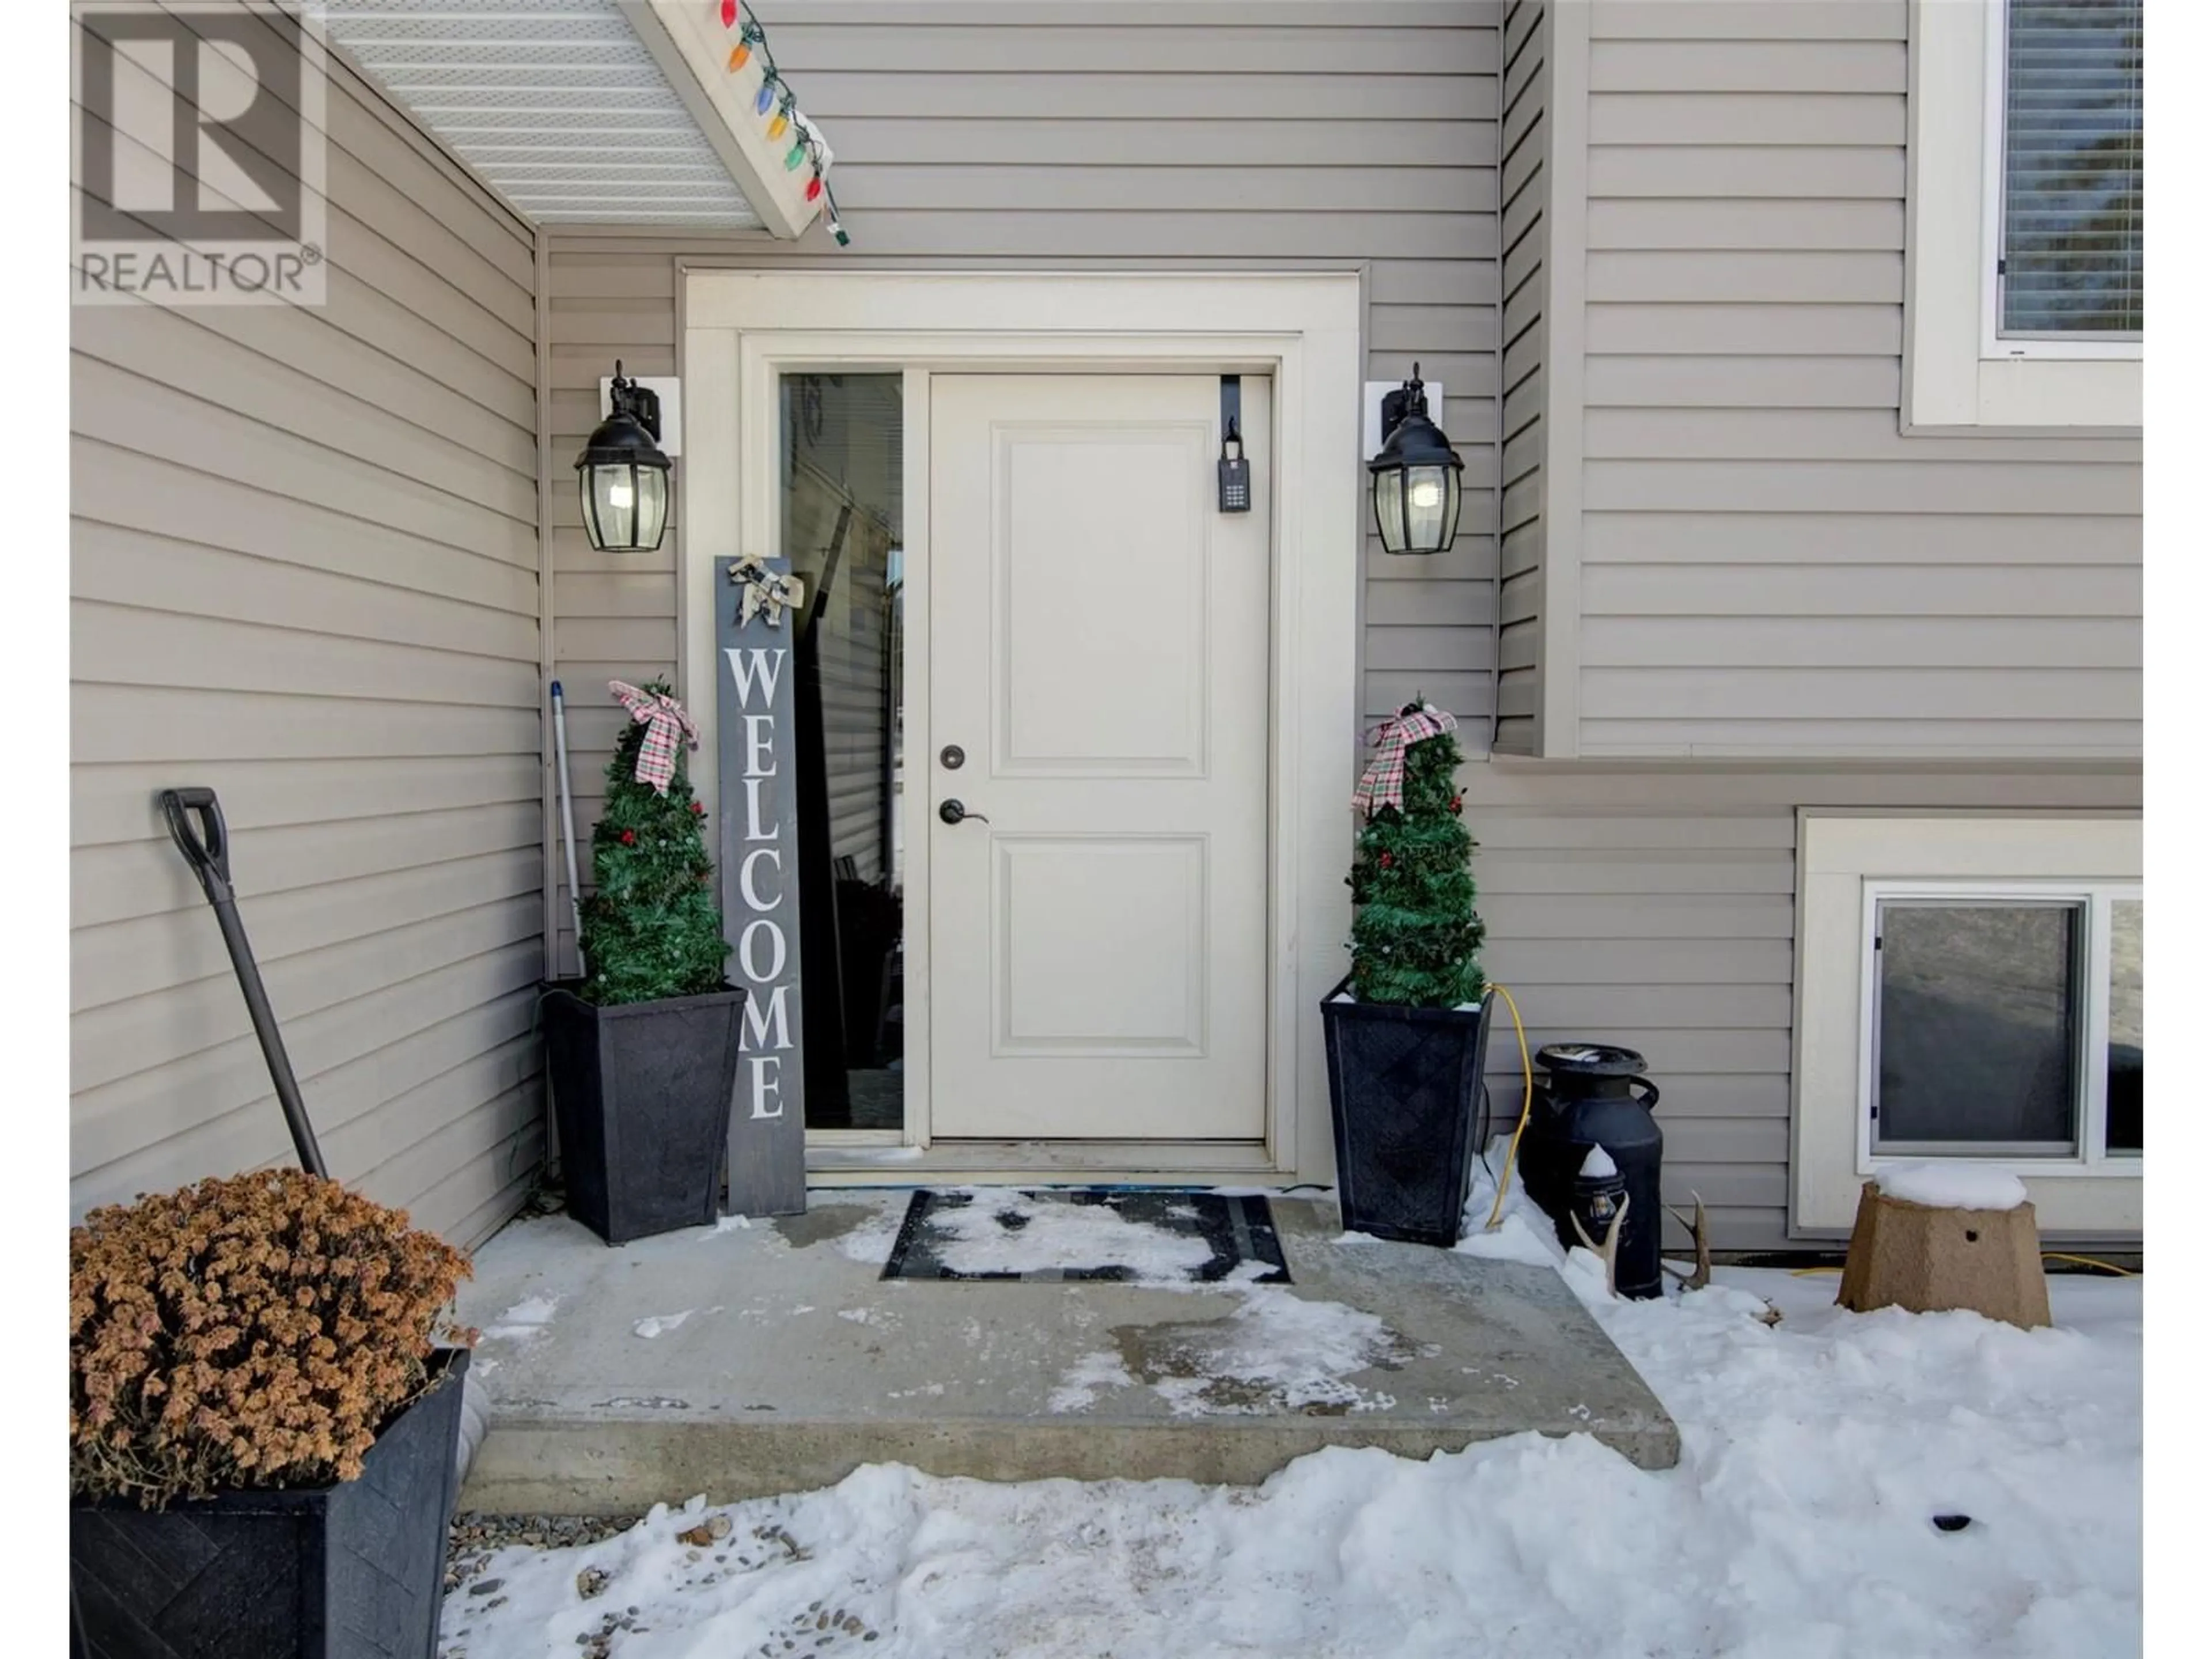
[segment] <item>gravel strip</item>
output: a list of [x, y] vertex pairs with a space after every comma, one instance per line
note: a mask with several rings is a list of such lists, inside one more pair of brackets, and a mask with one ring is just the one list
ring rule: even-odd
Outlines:
[[460, 1589], [480, 1574], [494, 1552], [513, 1546], [525, 1546], [545, 1551], [593, 1544], [629, 1529], [641, 1516], [594, 1516], [501, 1515], [466, 1512], [458, 1515], [451, 1526], [445, 1588], [449, 1595]]

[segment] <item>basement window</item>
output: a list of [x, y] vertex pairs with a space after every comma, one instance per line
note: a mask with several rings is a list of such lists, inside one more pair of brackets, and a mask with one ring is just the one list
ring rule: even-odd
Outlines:
[[2142, 904], [2140, 889], [2111, 885], [2062, 892], [2038, 886], [1981, 889], [1905, 884], [1869, 887], [1871, 984], [1863, 1008], [1869, 1061], [1865, 1072], [1869, 1148], [1874, 1157], [2096, 1161], [2142, 1156]]
[[2121, 1238], [2140, 1234], [2142, 1207], [2143, 921], [2141, 817], [2132, 811], [1902, 814], [1803, 808], [1799, 823], [1790, 1204], [1793, 1235], [1833, 1237], [1850, 1229], [1863, 1182], [1896, 1162], [1955, 1159], [2008, 1170], [2024, 1180], [2046, 1237]]

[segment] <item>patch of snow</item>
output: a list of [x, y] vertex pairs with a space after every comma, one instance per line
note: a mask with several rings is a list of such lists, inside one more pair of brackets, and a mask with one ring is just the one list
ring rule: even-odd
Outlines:
[[1279, 1286], [1247, 1286], [1241, 1304], [1202, 1347], [1194, 1344], [1188, 1357], [1190, 1374], [1160, 1376], [1152, 1385], [1179, 1416], [1262, 1414], [1314, 1407], [1357, 1411], [1388, 1408], [1391, 1397], [1365, 1391], [1346, 1379], [1395, 1357], [1400, 1341], [1377, 1316], [1334, 1302], [1303, 1297]]
[[899, 1232], [903, 1217], [903, 1207], [881, 1209], [836, 1240], [839, 1252], [848, 1259], [879, 1267], [887, 1263]]
[[1586, 1179], [1601, 1179], [1616, 1176], [1619, 1172], [1616, 1165], [1602, 1146], [1593, 1144], [1580, 1169], [1580, 1176]]
[[2010, 1210], [2027, 1202], [2027, 1190], [2018, 1177], [2008, 1172], [1970, 1162], [1902, 1163], [1881, 1169], [1874, 1177], [1879, 1190], [1887, 1196], [1909, 1203], [1933, 1207], [1994, 1211]]
[[870, 1323], [876, 1316], [875, 1311], [865, 1307], [860, 1308], [842, 1309], [837, 1310], [837, 1317], [851, 1322], [865, 1325]]
[[650, 1340], [681, 1326], [695, 1310], [685, 1310], [674, 1314], [648, 1316], [635, 1322], [633, 1326], [634, 1335]]
[[709, 1236], [718, 1237], [737, 1230], [750, 1230], [750, 1220], [744, 1214], [732, 1214], [720, 1217], [714, 1224]]
[[[965, 1206], [939, 1206], [931, 1215], [939, 1261], [961, 1273], [1017, 1273], [1050, 1268], [1124, 1267], [1140, 1283], [1188, 1284], [1189, 1273], [1213, 1259], [1214, 1247], [1202, 1237], [1133, 1221], [1108, 1206], [1030, 1198], [1018, 1192], [981, 1193]], [[1000, 1218], [1017, 1221], [1010, 1227]]]
[[1118, 1354], [1109, 1351], [1097, 1351], [1086, 1355], [1066, 1372], [1048, 1402], [1048, 1410], [1058, 1415], [1089, 1408], [1095, 1403], [1101, 1390], [1135, 1386], [1137, 1379], [1129, 1374]]
[[526, 1341], [542, 1334], [550, 1322], [557, 1306], [557, 1298], [548, 1297], [527, 1298], [510, 1307], [481, 1333], [485, 1339]]
[[1511, 1135], [1500, 1133], [1473, 1166], [1468, 1200], [1463, 1213], [1456, 1250], [1461, 1254], [1539, 1267], [1564, 1267], [1567, 1253], [1559, 1246], [1552, 1221], [1525, 1192], [1517, 1166], [1513, 1170], [1496, 1231], [1486, 1226], [1498, 1194], [1493, 1171], [1504, 1170]]

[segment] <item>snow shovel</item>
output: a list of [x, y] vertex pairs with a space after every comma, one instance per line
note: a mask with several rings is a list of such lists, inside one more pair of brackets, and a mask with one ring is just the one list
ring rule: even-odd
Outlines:
[[[161, 791], [158, 799], [172, 835], [213, 906], [303, 1170], [325, 1180], [328, 1174], [237, 908], [228, 865], [226, 827], [217, 797], [210, 788], [191, 787]], [[463, 1376], [462, 1422], [456, 1453], [457, 1480], [465, 1480], [489, 1427], [490, 1412], [483, 1382], [472, 1370]], [[198, 817], [197, 831], [186, 814]]]
[[[213, 907], [302, 1168], [316, 1176], [328, 1178], [326, 1170], [236, 905], [230, 878], [226, 828], [217, 797], [210, 787], [162, 790], [158, 799], [172, 835]], [[197, 831], [187, 814], [198, 816]]]

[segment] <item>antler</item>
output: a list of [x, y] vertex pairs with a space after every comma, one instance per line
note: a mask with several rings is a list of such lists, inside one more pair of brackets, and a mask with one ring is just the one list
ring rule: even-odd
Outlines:
[[1692, 1195], [1695, 1207], [1694, 1218], [1686, 1215], [1671, 1205], [1662, 1206], [1692, 1235], [1696, 1266], [1692, 1272], [1662, 1261], [1661, 1267], [1682, 1280], [1684, 1290], [1703, 1289], [1711, 1283], [1711, 1263], [1706, 1212], [1700, 1197], [1693, 1191]]
[[1616, 1259], [1622, 1228], [1630, 1206], [1630, 1199], [1625, 1194], [1607, 1230], [1603, 1245], [1594, 1243], [1582, 1224], [1580, 1218], [1571, 1211], [1569, 1218], [1582, 1244], [1602, 1259], [1606, 1272], [1606, 1282], [1608, 1296], [1616, 1295]]

